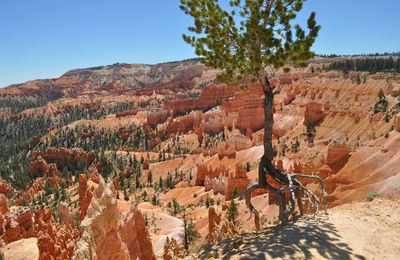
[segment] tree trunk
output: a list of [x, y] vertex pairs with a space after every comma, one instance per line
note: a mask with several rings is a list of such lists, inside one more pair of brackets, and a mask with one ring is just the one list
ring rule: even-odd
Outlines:
[[273, 117], [273, 106], [274, 94], [269, 82], [267, 78], [265, 80], [265, 85], [263, 85], [265, 97], [264, 102], [264, 121], [265, 119], [264, 126], [264, 154], [268, 161], [270, 162], [272, 161], [274, 157], [274, 153], [272, 143], [272, 137], [273, 133], [272, 132], [274, 120]]
[[259, 184], [260, 188], [267, 188], [266, 171], [267, 165], [271, 163], [274, 157], [274, 153], [272, 143], [273, 114], [273, 104], [274, 94], [269, 81], [265, 75], [260, 76], [260, 81], [262, 85], [265, 97], [264, 100], [264, 140], [263, 138], [264, 146], [264, 154], [260, 161], [259, 168]]

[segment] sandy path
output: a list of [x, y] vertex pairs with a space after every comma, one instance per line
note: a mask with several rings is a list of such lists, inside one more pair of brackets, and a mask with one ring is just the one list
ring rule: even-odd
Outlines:
[[400, 259], [400, 201], [389, 201], [378, 200], [368, 203], [361, 203], [344, 205], [330, 210], [329, 219], [318, 222], [312, 219], [302, 219], [293, 224], [283, 228], [277, 227], [264, 230], [258, 233], [250, 233], [237, 238], [225, 241], [218, 245], [204, 247], [197, 256], [193, 256], [189, 259], [380, 259], [391, 260]]
[[151, 235], [151, 238], [154, 251], [155, 254], [158, 259], [162, 259], [163, 254], [164, 250], [164, 244], [168, 236], [169, 239], [174, 238], [181, 242], [180, 234], [183, 232], [183, 221], [176, 217], [170, 215], [163, 211], [159, 208], [155, 206], [153, 207], [147, 204], [140, 204], [139, 208], [143, 214], [147, 216], [149, 222], [149, 226], [148, 228]]

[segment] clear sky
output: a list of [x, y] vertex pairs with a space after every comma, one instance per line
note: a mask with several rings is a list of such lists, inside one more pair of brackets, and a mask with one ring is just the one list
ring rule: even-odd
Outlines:
[[[194, 57], [193, 50], [182, 41], [181, 35], [192, 21], [178, 9], [179, 0], [0, 0], [0, 87], [15, 83], [19, 83], [34, 79], [58, 77], [69, 69], [111, 64], [118, 62], [137, 63], [157, 63]], [[323, 27], [314, 49], [317, 53], [328, 54], [334, 53], [345, 54], [400, 51], [400, 0], [308, 0], [303, 10], [304, 18], [314, 9], [317, 13], [317, 20]]]

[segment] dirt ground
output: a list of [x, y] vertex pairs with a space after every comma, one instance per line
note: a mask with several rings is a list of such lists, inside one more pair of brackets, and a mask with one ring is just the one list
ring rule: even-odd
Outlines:
[[190, 256], [188, 259], [306, 259], [400, 259], [400, 200], [383, 200], [377, 199], [371, 202], [353, 203], [333, 208], [329, 212], [329, 217], [323, 221], [305, 217], [285, 227], [275, 227], [252, 233], [246, 234], [236, 238], [224, 241], [220, 244], [206, 246], [201, 249], [197, 255]]

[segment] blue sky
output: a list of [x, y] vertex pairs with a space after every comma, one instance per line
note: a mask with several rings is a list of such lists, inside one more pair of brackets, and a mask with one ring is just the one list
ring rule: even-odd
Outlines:
[[[19, 83], [34, 79], [57, 77], [71, 69], [110, 64], [118, 62], [137, 63], [155, 63], [194, 57], [193, 50], [182, 41], [181, 35], [192, 21], [178, 9], [179, 0], [5, 0], [0, 0], [0, 87], [15, 83]], [[299, 18], [305, 18], [311, 10], [316, 10], [318, 22], [323, 26], [314, 48], [317, 53], [329, 54], [334, 53], [344, 54], [400, 51], [400, 21], [399, 16], [400, 0], [308, 0]]]

